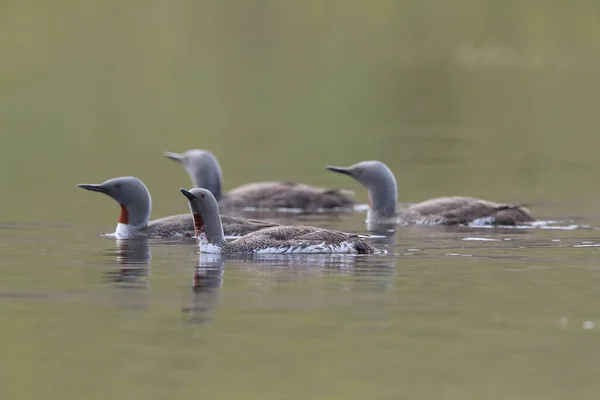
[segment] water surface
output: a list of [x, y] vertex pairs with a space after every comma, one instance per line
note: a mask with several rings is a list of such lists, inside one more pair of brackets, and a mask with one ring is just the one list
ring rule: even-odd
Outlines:
[[[0, 5], [0, 180], [3, 189], [0, 198], [0, 397], [4, 399], [208, 398], [305, 399], [538, 399], [597, 398], [600, 394], [599, 374], [600, 198], [598, 145], [600, 61], [598, 3], [496, 2], [459, 1], [448, 5], [417, 1], [364, 3], [347, 1], [163, 2], [63, 2], [59, 5], [37, 1], [5, 0]], [[467, 195], [528, 205], [535, 215], [565, 229], [518, 229], [402, 227], [373, 240], [389, 254], [370, 256], [287, 256], [227, 259], [199, 255], [192, 240], [117, 241], [100, 235], [114, 230], [119, 207], [105, 196], [77, 189], [74, 184], [130, 175], [141, 177], [153, 195], [153, 217], [189, 212], [179, 189], [190, 184], [181, 167], [161, 157], [163, 151], [181, 151], [206, 147], [220, 159], [227, 189], [255, 180], [302, 181], [313, 185], [352, 188], [361, 202], [367, 202], [366, 190], [348, 178], [323, 170], [327, 164], [345, 165], [369, 158], [385, 161], [396, 174], [401, 202], [415, 202], [442, 195]], [[288, 217], [279, 221], [308, 223], [353, 232], [365, 232], [364, 213], [344, 216]]]
[[[374, 241], [391, 254], [371, 256], [333, 255], [286, 255], [237, 257], [225, 261], [219, 255], [199, 254], [193, 242], [166, 240], [116, 240], [98, 236], [93, 229], [77, 227], [14, 227], [2, 230], [3, 256], [3, 280], [0, 302], [3, 329], [3, 395], [42, 398], [48, 396], [102, 398], [109, 396], [187, 397], [200, 392], [231, 399], [251, 393], [269, 398], [344, 397], [374, 396], [383, 398], [407, 395], [414, 397], [510, 397], [555, 398], [592, 395], [598, 388], [593, 377], [598, 373], [597, 328], [600, 318], [596, 307], [600, 237], [594, 229], [576, 231], [407, 228]], [[361, 229], [360, 215], [345, 225]]]

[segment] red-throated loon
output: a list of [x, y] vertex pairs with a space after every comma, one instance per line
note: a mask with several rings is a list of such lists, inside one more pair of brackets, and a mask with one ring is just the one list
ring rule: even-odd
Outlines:
[[351, 211], [357, 202], [347, 194], [348, 190], [338, 189], [322, 189], [299, 183], [280, 182], [272, 181], [249, 183], [235, 188], [224, 195], [222, 188], [222, 172], [218, 161], [212, 153], [206, 150], [192, 149], [181, 154], [169, 152], [163, 154], [168, 158], [182, 164], [188, 173], [195, 188], [204, 188], [210, 190], [218, 201], [221, 210], [249, 208], [273, 210], [284, 209], [294, 209], [304, 212], [314, 212]]
[[201, 252], [232, 254], [247, 253], [349, 253], [368, 254], [375, 253], [377, 249], [356, 235], [352, 235], [344, 233], [320, 228], [300, 225], [271, 227], [250, 233], [230, 242], [225, 241], [219, 211], [219, 206], [215, 198], [209, 190], [202, 188], [195, 188], [190, 190], [180, 189], [188, 200], [190, 209], [193, 216], [196, 231]]
[[521, 206], [494, 202], [470, 197], [445, 197], [435, 198], [411, 205], [396, 212], [397, 194], [397, 186], [395, 177], [391, 170], [383, 163], [379, 161], [363, 161], [348, 167], [327, 166], [326, 168], [332, 171], [348, 175], [355, 179], [368, 189], [370, 202], [370, 208], [368, 213], [367, 222], [411, 224], [444, 224], [448, 225], [459, 224], [467, 224], [477, 220], [494, 225], [514, 225], [536, 221], [529, 211]]
[[[184, 214], [167, 217], [150, 221], [151, 207], [152, 203], [150, 193], [142, 181], [134, 177], [118, 177], [106, 181], [100, 184], [78, 184], [77, 186], [87, 190], [104, 193], [112, 198], [120, 204], [121, 212], [114, 235], [118, 238], [149, 237], [194, 236], [194, 221], [189, 214]], [[239, 236], [259, 229], [279, 225], [274, 223], [222, 216], [225, 234], [229, 236]]]

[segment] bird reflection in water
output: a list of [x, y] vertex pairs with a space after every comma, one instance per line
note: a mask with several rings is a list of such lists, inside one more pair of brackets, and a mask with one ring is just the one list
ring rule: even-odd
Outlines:
[[149, 239], [145, 238], [136, 238], [134, 239], [115, 239], [116, 249], [112, 253], [116, 255], [116, 263], [114, 267], [108, 269], [104, 274], [106, 279], [113, 284], [118, 291], [114, 292], [110, 299], [118, 302], [123, 308], [144, 309], [148, 307], [148, 296], [150, 269], [151, 253]]
[[[393, 286], [395, 273], [395, 257], [387, 255], [381, 255], [331, 254], [313, 254], [291, 253], [289, 254], [239, 254], [227, 256], [227, 268], [234, 268], [241, 271], [252, 271], [248, 283], [255, 287], [268, 290], [281, 284], [308, 279], [314, 279], [323, 280], [322, 285], [327, 285], [328, 277], [347, 277], [352, 279], [340, 281], [340, 289], [347, 290], [347, 285], [354, 286], [354, 282], [362, 282], [376, 275], [378, 288], [373, 290], [386, 290]], [[369, 239], [373, 244], [375, 240], [379, 240], [381, 244], [384, 238]], [[314, 282], [311, 286], [316, 287]]]
[[108, 280], [119, 285], [118, 287], [136, 289], [141, 288], [145, 289], [149, 287], [149, 281], [151, 254], [149, 239], [145, 238], [137, 238], [133, 239], [116, 239], [116, 254], [117, 268], [111, 270], [106, 272], [106, 276]]
[[197, 265], [194, 269], [189, 305], [181, 308], [185, 318], [189, 323], [200, 324], [205, 324], [211, 321], [214, 312], [220, 303], [220, 291], [223, 284], [224, 262], [222, 255], [218, 254], [212, 254], [200, 253]]
[[[396, 270], [395, 265], [396, 256], [390, 255], [365, 256], [349, 254], [241, 254], [229, 255], [200, 253], [193, 274], [189, 302], [181, 309], [184, 319], [189, 323], [202, 325], [211, 322], [221, 302], [221, 289], [224, 281], [225, 263], [230, 270], [251, 272], [248, 282], [250, 286], [262, 290], [275, 287], [280, 284], [293, 281], [316, 278], [325, 282], [327, 277], [348, 277], [352, 279], [339, 284], [341, 290], [365, 290], [378, 292], [394, 290]], [[391, 254], [396, 241], [395, 232], [385, 231], [369, 232], [377, 236], [370, 239], [375, 245], [388, 247]]]

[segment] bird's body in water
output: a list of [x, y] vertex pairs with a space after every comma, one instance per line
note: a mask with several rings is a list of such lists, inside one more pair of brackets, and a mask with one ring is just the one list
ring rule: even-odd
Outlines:
[[309, 213], [324, 212], [351, 211], [356, 203], [347, 190], [339, 189], [323, 189], [301, 183], [272, 181], [249, 183], [235, 188], [224, 194], [222, 188], [223, 184], [222, 171], [217, 159], [210, 151], [192, 149], [181, 154], [168, 152], [164, 153], [166, 157], [183, 165], [188, 173], [195, 188], [204, 188], [210, 190], [218, 201], [221, 210], [229, 210], [245, 208], [260, 210], [292, 210]]
[[369, 254], [377, 251], [374, 247], [356, 235], [352, 235], [340, 232], [309, 226], [280, 226], [268, 228], [253, 232], [231, 242], [225, 241], [219, 215], [219, 206], [215, 198], [209, 190], [202, 188], [195, 188], [188, 191], [184, 189], [180, 189], [188, 200], [195, 224], [201, 252], [208, 252], [228, 254], [253, 253], [348, 253]]
[[[152, 201], [148, 190], [140, 179], [133, 177], [118, 177], [106, 181], [100, 184], [80, 184], [76, 186], [87, 190], [104, 193], [115, 200], [120, 204], [121, 211], [114, 235], [118, 238], [149, 237], [194, 237], [194, 223], [190, 214], [183, 214], [166, 217], [150, 221]], [[223, 216], [223, 225], [228, 236], [240, 236], [256, 230], [278, 225], [274, 223]]]
[[377, 161], [363, 161], [348, 167], [327, 166], [329, 170], [351, 176], [369, 190], [370, 207], [367, 218], [367, 222], [404, 224], [447, 225], [467, 224], [475, 222], [494, 225], [515, 225], [532, 222], [536, 220], [529, 211], [522, 206], [489, 201], [471, 197], [464, 197], [456, 196], [435, 198], [411, 205], [397, 211], [397, 186], [395, 177], [391, 171], [384, 163]]

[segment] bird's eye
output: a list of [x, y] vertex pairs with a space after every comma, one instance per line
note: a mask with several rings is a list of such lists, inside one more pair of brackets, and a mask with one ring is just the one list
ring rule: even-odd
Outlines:
[[114, 185], [116, 186], [115, 187], [118, 189], [122, 188], [121, 187], [121, 184], [119, 183]]
[[204, 198], [205, 196], [205, 194], [203, 193], [201, 193], [201, 197]]

